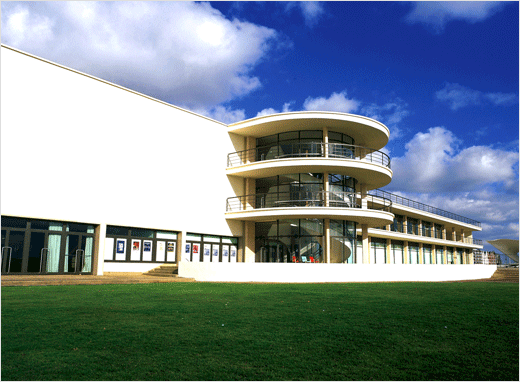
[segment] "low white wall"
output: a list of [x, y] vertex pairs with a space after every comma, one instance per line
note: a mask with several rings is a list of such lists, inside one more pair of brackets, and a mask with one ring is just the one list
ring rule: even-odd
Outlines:
[[164, 265], [164, 263], [132, 263], [110, 262], [105, 262], [103, 268], [103, 273], [108, 272], [141, 272], [143, 273], [148, 271], [161, 265]]
[[395, 281], [443, 281], [481, 279], [491, 277], [496, 269], [496, 265], [440, 265], [380, 264], [367, 265], [363, 264], [342, 264], [262, 263], [201, 263], [179, 262], [179, 276], [193, 278], [199, 281], [208, 281], [263, 282], [365, 282], [384, 281], [388, 282]]

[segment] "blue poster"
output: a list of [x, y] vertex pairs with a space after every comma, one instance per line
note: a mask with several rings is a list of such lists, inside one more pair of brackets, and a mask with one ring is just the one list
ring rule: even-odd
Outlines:
[[144, 241], [144, 245], [143, 250], [145, 252], [151, 252], [151, 242], [149, 241]]
[[117, 240], [116, 251], [116, 253], [120, 254], [125, 253], [125, 240]]

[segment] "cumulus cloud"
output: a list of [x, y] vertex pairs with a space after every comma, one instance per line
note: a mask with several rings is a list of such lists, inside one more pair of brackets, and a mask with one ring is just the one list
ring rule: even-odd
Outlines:
[[286, 11], [291, 11], [296, 8], [300, 10], [304, 19], [306, 25], [311, 28], [315, 26], [319, 21], [325, 13], [325, 11], [322, 2], [312, 1], [304, 1], [300, 2], [286, 2]]
[[283, 113], [292, 111], [291, 109], [291, 105], [294, 104], [294, 100], [290, 102], [284, 103], [284, 104], [281, 111], [273, 108], [268, 108], [264, 109], [257, 113], [256, 117], [259, 117], [278, 113], [283, 112]]
[[243, 109], [232, 109], [226, 106], [220, 105], [210, 108], [198, 108], [191, 111], [196, 113], [213, 119], [220, 122], [227, 124], [231, 124], [246, 119], [245, 110]]
[[390, 140], [399, 138], [403, 135], [399, 125], [405, 117], [407, 117], [410, 113], [408, 109], [408, 104], [400, 98], [396, 98], [396, 99], [383, 105], [373, 104], [375, 103], [361, 107], [361, 114], [368, 117], [379, 121], [385, 124], [390, 130]]
[[454, 111], [467, 106], [472, 106], [486, 104], [490, 104], [498, 106], [506, 106], [518, 104], [518, 96], [513, 93], [486, 93], [466, 87], [456, 83], [446, 83], [443, 89], [436, 92], [435, 96], [438, 101], [447, 102]]
[[502, 9], [504, 5], [503, 2], [489, 1], [491, 2], [479, 1], [448, 1], [444, 2], [428, 1], [418, 1], [412, 3], [412, 9], [405, 19], [409, 24], [417, 23], [421, 23], [433, 29], [434, 32], [438, 34], [442, 33], [447, 23], [454, 20], [462, 20], [471, 23], [481, 22], [490, 17]]
[[346, 91], [342, 91], [344, 92], [338, 93], [334, 92], [329, 98], [321, 97], [311, 98], [313, 97], [308, 97], [304, 102], [303, 106], [304, 110], [321, 111], [332, 111], [349, 113], [354, 112], [358, 110], [361, 104], [361, 102], [354, 99], [348, 99]]
[[261, 86], [261, 80], [252, 74], [252, 70], [278, 42], [278, 35], [275, 30], [236, 19], [228, 19], [208, 3], [176, 2], [54, 2], [18, 3], [2, 2], [2, 42], [28, 52], [178, 105], [183, 105], [191, 109], [201, 108], [210, 109], [225, 102], [252, 92]]
[[406, 151], [403, 157], [392, 158], [392, 167], [394, 174], [392, 182], [388, 188], [416, 192], [458, 192], [475, 190], [490, 184], [499, 184], [503, 187], [510, 189], [514, 188], [518, 181], [518, 152], [496, 149], [486, 146], [475, 146], [459, 149], [460, 142], [452, 132], [442, 127], [429, 128], [427, 133], [418, 133], [405, 146]]

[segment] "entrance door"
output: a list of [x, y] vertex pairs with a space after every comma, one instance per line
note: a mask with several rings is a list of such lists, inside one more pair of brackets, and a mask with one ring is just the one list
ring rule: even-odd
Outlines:
[[22, 273], [22, 265], [24, 244], [25, 232], [21, 231], [11, 231], [7, 234], [6, 230], [2, 230], [2, 273]]
[[64, 273], [73, 273], [90, 272], [91, 270], [93, 239], [92, 237], [86, 237], [82, 235], [70, 234], [72, 235], [67, 235], [66, 241], [64, 261]]
[[30, 239], [29, 253], [27, 267], [27, 272], [32, 273], [41, 273], [43, 268], [43, 261], [46, 256], [47, 249], [45, 247], [45, 233], [39, 232], [31, 232]]

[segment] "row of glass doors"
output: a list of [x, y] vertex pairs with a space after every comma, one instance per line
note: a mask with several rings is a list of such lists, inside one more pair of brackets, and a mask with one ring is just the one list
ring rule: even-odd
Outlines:
[[92, 259], [94, 239], [93, 235], [64, 232], [60, 233], [10, 229], [2, 229], [1, 234], [1, 274], [24, 273], [88, 273], [92, 271]]

